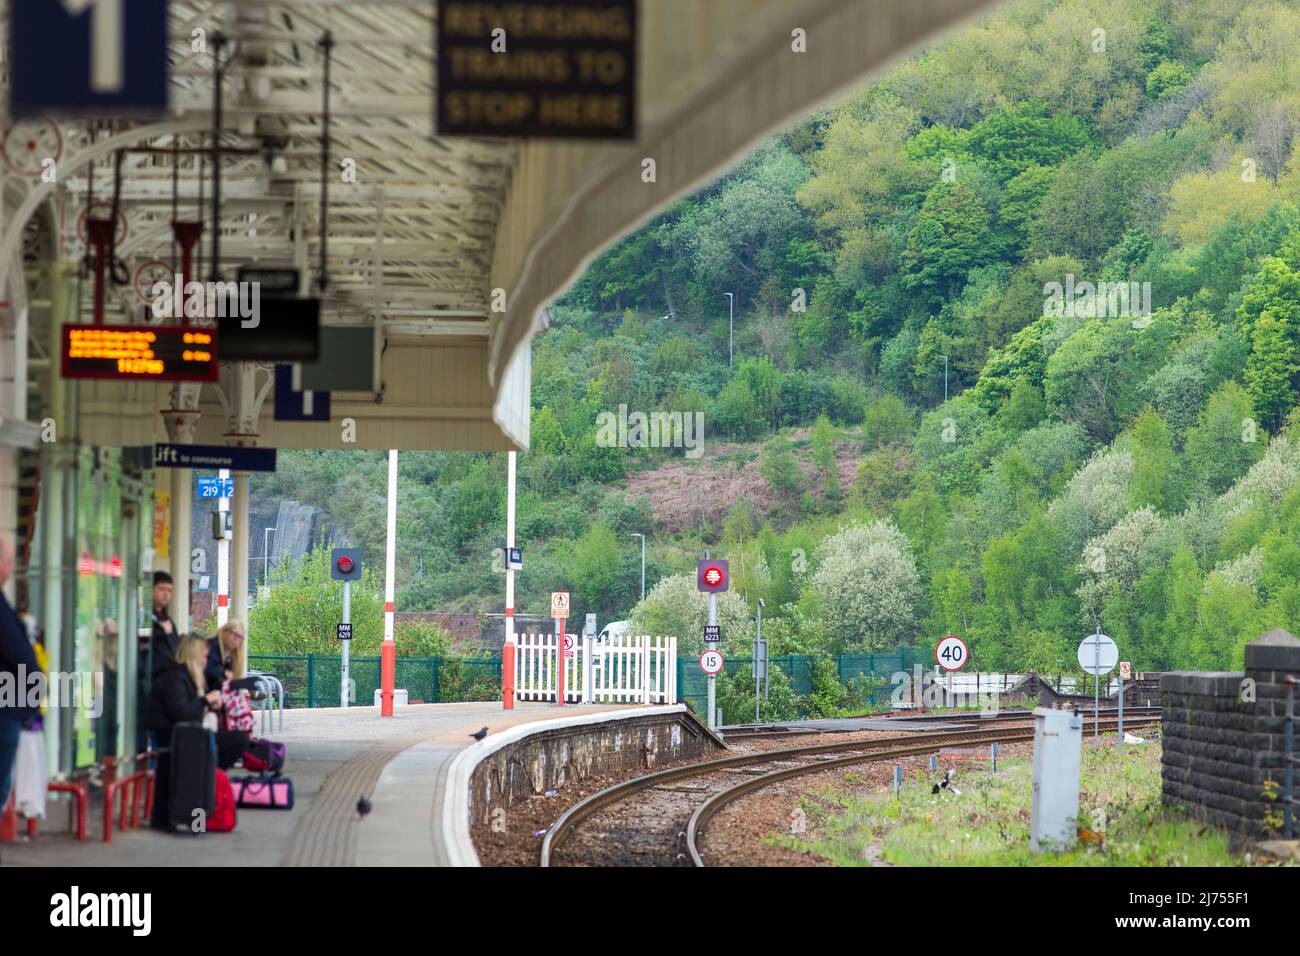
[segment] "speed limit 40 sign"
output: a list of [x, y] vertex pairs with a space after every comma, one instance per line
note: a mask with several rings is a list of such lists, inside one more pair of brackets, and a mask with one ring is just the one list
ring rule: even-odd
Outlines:
[[968, 648], [959, 637], [949, 635], [943, 638], [936, 647], [936, 659], [939, 666], [944, 669], [950, 671], [960, 670], [967, 663], [969, 656]]
[[713, 675], [718, 673], [723, 669], [724, 659], [721, 653], [716, 650], [706, 650], [701, 655], [699, 659], [701, 668], [706, 674]]

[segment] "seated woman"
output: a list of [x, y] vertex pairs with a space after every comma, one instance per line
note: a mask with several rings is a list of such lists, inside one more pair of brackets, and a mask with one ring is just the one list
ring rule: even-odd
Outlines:
[[254, 721], [247, 690], [231, 684], [244, 676], [242, 647], [246, 634], [245, 624], [236, 620], [231, 620], [221, 627], [215, 637], [209, 639], [205, 676], [208, 690], [221, 691], [221, 721], [217, 739], [219, 767], [226, 770], [241, 758], [250, 743]]
[[226, 681], [237, 680], [244, 676], [242, 646], [246, 636], [246, 627], [241, 621], [231, 620], [220, 628], [216, 636], [208, 640], [208, 654], [205, 669], [207, 689], [221, 689]]
[[214, 711], [220, 704], [220, 692], [215, 690], [203, 692], [199, 688], [205, 688], [204, 670], [208, 649], [207, 642], [201, 637], [187, 635], [181, 638], [174, 661], [163, 666], [155, 676], [151, 691], [148, 727], [157, 734], [160, 753], [157, 762], [152, 818], [151, 823], [154, 828], [170, 830], [168, 814], [170, 790], [171, 762], [170, 748], [173, 729], [177, 723], [201, 721], [210, 710]]

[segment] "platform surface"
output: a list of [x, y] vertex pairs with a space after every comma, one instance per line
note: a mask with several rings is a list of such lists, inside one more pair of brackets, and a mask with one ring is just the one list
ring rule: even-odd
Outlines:
[[[487, 725], [490, 735], [523, 724], [562, 717], [636, 710], [628, 705], [566, 705], [523, 703], [506, 712], [499, 703], [420, 704], [396, 708], [394, 718], [382, 718], [374, 707], [286, 710], [283, 728], [266, 735], [287, 745], [286, 776], [293, 780], [296, 806], [290, 811], [242, 810], [234, 833], [195, 836], [157, 832], [146, 828], [114, 833], [111, 845], [102, 843], [102, 815], [93, 803], [89, 823], [90, 837], [84, 844], [62, 834], [43, 833], [33, 842], [0, 843], [0, 863], [4, 866], [343, 866], [372, 864], [415, 865], [429, 863], [427, 841], [413, 841], [408, 859], [401, 844], [385, 846], [380, 854], [370, 848], [357, 860], [358, 832], [382, 812], [386, 826], [408, 814], [411, 827], [427, 827], [428, 805], [386, 799], [375, 790], [380, 777], [397, 756], [418, 746], [418, 759], [401, 761], [401, 773], [426, 775], [431, 794], [442, 780], [441, 767], [473, 742], [469, 734]], [[373, 797], [376, 808], [364, 822], [354, 808], [362, 793]]]

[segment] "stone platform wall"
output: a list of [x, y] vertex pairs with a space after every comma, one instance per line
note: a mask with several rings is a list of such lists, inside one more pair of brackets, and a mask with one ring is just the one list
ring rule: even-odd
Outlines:
[[670, 713], [659, 713], [543, 731], [532, 734], [489, 755], [475, 767], [470, 780], [470, 823], [489, 822], [492, 810], [553, 789], [558, 790], [589, 777], [635, 770], [647, 772], [674, 761], [716, 752], [721, 755], [726, 747], [688, 709]]
[[[1267, 818], [1280, 816], [1285, 747], [1287, 676], [1300, 675], [1300, 640], [1279, 628], [1250, 643], [1245, 650], [1245, 672], [1172, 672], [1161, 676], [1163, 714], [1162, 802], [1186, 807], [1191, 817], [1212, 823], [1243, 839], [1268, 837], [1274, 830]], [[1267, 797], [1271, 788], [1276, 798]]]

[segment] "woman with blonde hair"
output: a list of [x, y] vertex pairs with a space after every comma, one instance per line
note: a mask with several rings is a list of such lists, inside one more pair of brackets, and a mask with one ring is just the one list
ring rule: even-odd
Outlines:
[[243, 646], [247, 633], [246, 625], [241, 621], [231, 619], [218, 630], [217, 635], [208, 641], [208, 654], [205, 672], [208, 689], [220, 689], [227, 680], [238, 680], [244, 677], [245, 668]]
[[202, 636], [186, 635], [179, 640], [174, 661], [164, 665], [155, 676], [151, 693], [149, 727], [157, 735], [161, 749], [157, 760], [152, 825], [160, 829], [170, 829], [168, 814], [170, 791], [171, 763], [170, 744], [173, 730], [177, 723], [202, 721], [206, 714], [220, 706], [220, 691], [206, 689], [205, 668], [208, 657], [208, 643]]

